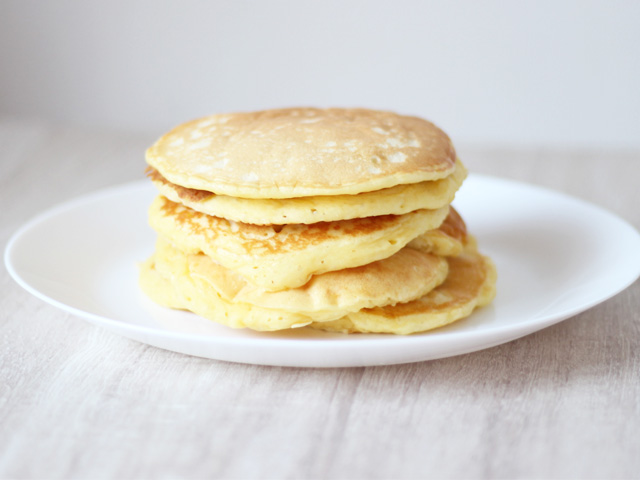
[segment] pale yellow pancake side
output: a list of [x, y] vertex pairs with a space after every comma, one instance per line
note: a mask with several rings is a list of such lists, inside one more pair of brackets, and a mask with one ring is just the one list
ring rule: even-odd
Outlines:
[[222, 195], [249, 198], [285, 198], [327, 195], [357, 194], [396, 186], [445, 178], [454, 172], [456, 155], [451, 141], [443, 131], [425, 119], [366, 109], [343, 109], [291, 108], [256, 112], [214, 115], [180, 125], [159, 139], [146, 153], [146, 161], [170, 182], [184, 187], [209, 191]]
[[272, 331], [307, 326], [311, 321], [307, 316], [303, 315], [272, 310], [241, 303], [234, 304], [223, 300], [212, 286], [197, 277], [193, 278], [188, 275], [186, 265], [184, 271], [179, 271], [170, 276], [163, 275], [156, 267], [155, 257], [153, 256], [139, 266], [139, 284], [143, 292], [152, 300], [160, 305], [170, 308], [188, 310], [204, 318], [215, 321], [233, 328], [248, 328], [261, 331]]
[[180, 203], [202, 213], [240, 222], [262, 225], [272, 224], [313, 223], [392, 214], [397, 215], [420, 209], [435, 209], [450, 204], [467, 174], [467, 170], [458, 159], [454, 173], [442, 179], [411, 184], [399, 185], [381, 190], [353, 195], [318, 196], [283, 199], [251, 199], [219, 195], [201, 190], [189, 189], [170, 183], [155, 171], [151, 172], [149, 176], [162, 195], [175, 202]]
[[426, 331], [449, 324], [470, 315], [475, 308], [486, 305], [492, 301], [495, 295], [496, 273], [495, 268], [490, 259], [481, 255], [472, 249], [469, 249], [459, 256], [448, 258], [449, 266], [449, 274], [444, 283], [421, 298], [407, 303], [400, 303], [392, 306], [378, 307], [349, 314], [343, 318], [332, 322], [315, 322], [310, 327], [323, 330], [346, 333], [380, 333], [409, 334]]
[[434, 210], [419, 210], [402, 215], [391, 215], [303, 225], [299, 224], [276, 227], [238, 223], [200, 213], [158, 195], [148, 211], [151, 227], [185, 253], [204, 253], [216, 262], [240, 274], [250, 282], [267, 290], [274, 291], [297, 287], [306, 283], [312, 275], [364, 265], [393, 255], [413, 239], [427, 231], [437, 228], [447, 217], [449, 206]]
[[239, 275], [217, 264], [203, 254], [186, 254], [159, 238], [154, 256], [156, 270], [163, 276], [170, 279], [179, 291], [189, 292], [190, 297], [198, 293], [188, 290], [191, 282], [203, 282], [212, 287], [217, 293], [214, 297], [201, 301], [240, 303], [289, 313], [302, 314], [315, 321], [335, 320], [350, 312], [400, 302], [407, 302], [421, 297], [443, 282], [447, 276], [448, 264], [443, 258], [409, 248], [405, 248], [388, 258], [359, 267], [316, 275], [302, 287], [275, 292], [269, 292], [250, 284]]
[[139, 279], [142, 290], [155, 302], [168, 307], [189, 310], [200, 316], [234, 328], [249, 328], [262, 331], [270, 331], [309, 326], [313, 328], [344, 333], [381, 333], [408, 334], [426, 331], [445, 325], [470, 315], [475, 308], [488, 304], [494, 298], [496, 277], [495, 269], [489, 259], [473, 251], [467, 251], [461, 256], [448, 258], [449, 272], [446, 281], [416, 301], [374, 308], [367, 308], [333, 321], [313, 322], [307, 314], [261, 307], [241, 302], [231, 302], [223, 298], [213, 285], [198, 275], [191, 275], [188, 258], [193, 256], [182, 255], [180, 266], [173, 265], [170, 274], [157, 268], [155, 255], [141, 265]]

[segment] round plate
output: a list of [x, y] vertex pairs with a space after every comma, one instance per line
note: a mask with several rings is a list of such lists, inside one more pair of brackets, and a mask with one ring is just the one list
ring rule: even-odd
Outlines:
[[202, 319], [188, 312], [170, 310], [155, 305], [142, 294], [137, 285], [137, 264], [153, 252], [155, 234], [147, 225], [146, 210], [156, 192], [150, 182], [144, 181], [108, 189], [63, 204], [40, 215], [21, 228], [11, 239], [5, 252], [5, 263], [12, 277], [27, 290], [44, 301], [121, 335], [165, 349], [220, 360], [267, 365], [310, 367], [340, 367], [394, 364], [427, 360], [471, 352], [500, 344], [544, 328], [585, 310], [611, 297], [633, 283], [640, 273], [640, 234], [629, 224], [600, 208], [568, 196], [541, 188], [487, 176], [471, 175], [458, 193], [454, 204], [467, 223], [470, 232], [477, 237], [480, 250], [494, 259], [498, 271], [497, 296], [493, 304], [478, 310], [468, 318], [434, 331], [408, 336], [369, 334], [351, 335], [333, 334], [306, 329], [270, 333], [236, 330]]

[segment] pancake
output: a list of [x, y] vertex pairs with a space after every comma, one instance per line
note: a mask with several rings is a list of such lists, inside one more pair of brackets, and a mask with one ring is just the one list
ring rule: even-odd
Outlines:
[[159, 139], [146, 153], [146, 162], [172, 184], [234, 197], [272, 199], [334, 195], [348, 195], [374, 191], [401, 185], [442, 179], [454, 173], [456, 156], [452, 143], [445, 133], [430, 122], [420, 118], [364, 109], [340, 109], [291, 108], [256, 112], [215, 115], [180, 125]]
[[455, 208], [450, 207], [449, 212], [445, 220], [437, 229], [431, 230], [422, 235], [417, 237], [407, 245], [412, 248], [442, 256], [459, 256], [467, 246], [475, 249], [475, 239], [468, 235], [465, 223]]
[[[269, 292], [252, 285], [237, 274], [217, 264], [203, 254], [185, 254], [160, 237], [154, 256], [155, 269], [159, 275], [170, 280], [176, 291], [186, 298], [197, 297], [202, 290], [211, 288], [217, 293], [212, 297], [202, 298], [197, 304], [209, 303], [208, 311], [222, 310], [233, 312], [233, 305], [244, 304], [279, 312], [283, 316], [294, 314], [293, 323], [299, 323], [299, 315], [307, 317], [306, 322], [335, 320], [350, 312], [401, 301], [406, 302], [419, 298], [443, 282], [447, 276], [448, 264], [443, 258], [409, 248], [405, 248], [388, 258], [359, 267], [337, 271], [315, 276], [302, 287], [275, 292]], [[189, 308], [189, 304], [173, 300], [173, 307]], [[219, 315], [211, 320], [225, 323], [226, 319]], [[243, 320], [239, 319], [232, 322], [239, 325]], [[254, 328], [259, 322], [259, 318], [253, 322]], [[261, 331], [268, 326], [260, 326]]]
[[174, 202], [179, 203], [199, 212], [239, 222], [263, 225], [272, 224], [313, 223], [392, 214], [397, 215], [420, 209], [436, 209], [449, 204], [467, 175], [464, 165], [457, 159], [455, 170], [452, 174], [442, 179], [411, 184], [399, 185], [381, 190], [350, 195], [314, 196], [283, 199], [249, 199], [216, 194], [203, 190], [190, 189], [168, 182], [156, 169], [150, 169], [148, 175], [161, 194]]
[[248, 328], [261, 331], [273, 331], [306, 326], [310, 324], [309, 318], [300, 314], [282, 312], [241, 303], [233, 303], [222, 300], [217, 291], [207, 282], [199, 281], [180, 271], [175, 272], [170, 275], [162, 274], [157, 268], [155, 256], [153, 256], [139, 266], [139, 284], [141, 289], [151, 300], [160, 305], [168, 308], [188, 310], [202, 317], [233, 328]]
[[[169, 259], [170, 265], [161, 265], [168, 259], [159, 260], [156, 254], [140, 266], [140, 285], [147, 295], [158, 304], [173, 308], [187, 309], [203, 317], [234, 328], [249, 328], [261, 331], [271, 331], [308, 326], [315, 329], [345, 333], [388, 333], [404, 335], [426, 331], [446, 325], [470, 315], [475, 308], [489, 304], [495, 295], [496, 274], [492, 262], [472, 249], [467, 249], [461, 256], [447, 258], [448, 274], [444, 282], [416, 300], [371, 308], [363, 308], [335, 320], [313, 321], [312, 318], [332, 318], [324, 312], [298, 312], [275, 308], [268, 308], [226, 299], [208, 279], [199, 272], [199, 261], [207, 258], [202, 255], [186, 255], [179, 253]], [[441, 273], [430, 275], [434, 285], [439, 282]], [[393, 276], [404, 275], [403, 271], [396, 271]], [[309, 295], [302, 289], [298, 294]], [[343, 299], [349, 301], [349, 295], [344, 295]], [[413, 250], [407, 247], [402, 252]], [[355, 282], [350, 285], [358, 287]]]
[[217, 263], [240, 274], [251, 283], [267, 290], [274, 291], [298, 287], [306, 283], [313, 275], [360, 266], [391, 256], [416, 237], [441, 225], [448, 213], [448, 206], [435, 210], [418, 210], [402, 215], [390, 215], [304, 225], [265, 226], [240, 223], [200, 213], [158, 195], [149, 209], [149, 223], [156, 231], [185, 253], [204, 253]]
[[489, 303], [495, 295], [496, 271], [490, 260], [479, 253], [475, 241], [459, 214], [450, 205], [467, 174], [447, 135], [427, 120], [393, 113], [361, 109], [291, 108], [265, 111], [214, 115], [177, 126], [146, 150], [147, 174], [160, 193], [149, 208], [149, 223], [158, 235], [155, 253], [140, 268], [139, 280], [142, 290], [159, 305], [188, 310], [229, 327], [271, 331], [309, 326], [333, 332], [410, 334], [444, 326], [471, 314], [475, 308]]
[[475, 308], [486, 305], [492, 301], [495, 295], [496, 273], [493, 263], [473, 249], [467, 249], [464, 253], [456, 257], [448, 257], [449, 273], [444, 283], [419, 299], [409, 302], [363, 310], [349, 314], [339, 320], [327, 322], [315, 322], [309, 327], [327, 331], [347, 333], [380, 333], [409, 334], [431, 330], [454, 322], [470, 315]]

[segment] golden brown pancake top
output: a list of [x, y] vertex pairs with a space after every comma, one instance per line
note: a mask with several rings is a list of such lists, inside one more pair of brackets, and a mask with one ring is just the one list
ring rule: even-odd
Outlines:
[[147, 152], [147, 162], [169, 181], [184, 187], [244, 198], [289, 198], [322, 195], [355, 194], [404, 184], [444, 178], [454, 172], [456, 156], [453, 146], [446, 134], [432, 123], [420, 118], [364, 109], [346, 109], [291, 108], [255, 112], [215, 115], [180, 125], [159, 139]]

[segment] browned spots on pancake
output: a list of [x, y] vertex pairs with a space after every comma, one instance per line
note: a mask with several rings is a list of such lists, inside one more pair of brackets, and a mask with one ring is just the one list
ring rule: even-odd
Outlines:
[[452, 207], [450, 207], [449, 214], [438, 229], [443, 233], [450, 237], [460, 241], [464, 244], [466, 243], [467, 235], [467, 229], [465, 223], [457, 211]]
[[[175, 202], [173, 202], [162, 196], [163, 201], [160, 209], [164, 216], [172, 219], [177, 224], [183, 226], [187, 226], [192, 233], [205, 235], [211, 238], [215, 238], [217, 231], [215, 228], [211, 228], [198, 222], [197, 218], [204, 215], [180, 204]], [[211, 217], [212, 220], [217, 217]], [[222, 219], [216, 219], [222, 221]]]
[[162, 203], [160, 209], [164, 216], [170, 218], [177, 224], [195, 234], [199, 234], [211, 239], [221, 236], [233, 237], [233, 243], [249, 254], [262, 253], [280, 253], [300, 250], [338, 238], [357, 237], [393, 227], [398, 221], [398, 215], [388, 215], [330, 222], [320, 222], [313, 224], [257, 225], [231, 221], [202, 213], [170, 200], [162, 196]]
[[171, 187], [182, 200], [194, 201], [197, 202], [202, 201], [216, 194], [208, 191], [184, 187], [170, 182], [159, 173], [155, 168], [148, 166], [145, 170], [145, 175], [154, 182], [158, 182]]

